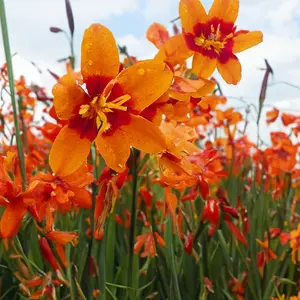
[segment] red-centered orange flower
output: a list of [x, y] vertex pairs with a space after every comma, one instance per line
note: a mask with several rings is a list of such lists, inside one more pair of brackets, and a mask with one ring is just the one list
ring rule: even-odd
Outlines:
[[206, 78], [212, 75], [216, 67], [224, 80], [229, 84], [237, 84], [241, 78], [241, 66], [239, 61], [235, 54], [241, 52], [262, 42], [263, 36], [260, 31], [256, 31], [250, 32], [246, 30], [237, 31], [235, 24], [238, 15], [239, 5], [239, 0], [215, 0], [207, 15], [202, 3], [198, 0], [181, 0], [179, 6], [179, 12], [183, 29], [183, 34], [187, 47], [194, 52], [192, 71], [199, 76]]
[[[126, 167], [126, 162], [129, 156], [131, 146], [148, 153], [156, 153], [165, 149], [165, 142], [163, 134], [154, 124], [139, 116], [140, 112], [157, 100], [161, 95], [167, 91], [171, 84], [173, 74], [165, 63], [152, 60], [141, 61], [119, 73], [120, 66], [117, 45], [111, 32], [105, 27], [99, 24], [93, 24], [85, 32], [82, 43], [81, 64], [82, 82], [78, 74], [70, 73], [62, 77], [53, 89], [55, 110], [59, 119], [68, 121], [67, 125], [63, 127], [53, 144], [49, 159], [52, 170], [57, 174], [65, 176], [77, 170], [89, 154], [91, 143], [95, 141], [97, 148], [109, 167], [118, 172], [124, 171]], [[84, 83], [88, 92], [85, 91], [79, 83]]]
[[278, 109], [274, 107], [273, 110], [269, 111], [266, 113], [267, 121], [266, 120], [267, 124], [269, 124], [275, 122], [277, 119], [279, 114], [279, 110]]

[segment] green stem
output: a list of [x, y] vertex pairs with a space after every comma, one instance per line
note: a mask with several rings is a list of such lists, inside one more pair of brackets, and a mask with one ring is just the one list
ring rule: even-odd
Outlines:
[[16, 131], [16, 139], [17, 143], [18, 155], [20, 167], [22, 179], [22, 186], [24, 191], [26, 185], [26, 178], [25, 163], [22, 143], [19, 125], [18, 114], [18, 109], [15, 94], [14, 82], [13, 69], [11, 55], [9, 40], [7, 22], [5, 10], [4, 0], [0, 0], [0, 16], [3, 42], [7, 66], [9, 83], [11, 98], [13, 110], [14, 123]]
[[134, 248], [135, 237], [136, 219], [136, 214], [137, 182], [137, 160], [138, 156], [136, 150], [132, 150], [132, 165], [131, 169], [132, 175], [132, 196], [131, 217], [130, 227], [129, 238], [129, 261], [128, 270], [129, 286], [132, 287], [133, 281], [133, 270]]
[[20, 96], [18, 100], [18, 105], [20, 114], [20, 118], [22, 126], [22, 130], [23, 140], [24, 146], [27, 153], [29, 152], [28, 145], [28, 141], [27, 136], [26, 127], [23, 115], [23, 112], [25, 112], [25, 108], [23, 106], [22, 100], [22, 96]]
[[70, 61], [73, 71], [75, 68], [75, 60], [74, 47], [74, 43], [73, 36], [71, 36], [70, 41], [70, 48], [71, 54]]
[[72, 246], [70, 243], [66, 245], [66, 249], [67, 267], [67, 277], [70, 284], [70, 292], [71, 300], [77, 300], [78, 298], [77, 290], [75, 281], [75, 277], [73, 273], [72, 266], [71, 254], [72, 250]]

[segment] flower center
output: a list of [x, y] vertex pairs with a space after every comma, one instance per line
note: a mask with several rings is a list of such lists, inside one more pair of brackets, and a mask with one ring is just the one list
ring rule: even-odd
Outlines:
[[219, 23], [216, 29], [213, 24], [212, 26], [211, 24], [211, 31], [207, 38], [203, 33], [199, 36], [195, 37], [194, 40], [195, 44], [202, 47], [206, 50], [213, 50], [217, 53], [220, 54], [220, 53], [225, 46], [227, 42], [227, 40], [233, 37], [233, 32], [223, 38], [220, 29], [220, 25]]
[[127, 101], [131, 99], [131, 96], [127, 94], [121, 96], [111, 101], [107, 101], [111, 93], [112, 88], [113, 86], [113, 82], [112, 85], [109, 84], [105, 89], [101, 95], [95, 96], [89, 104], [81, 105], [79, 112], [82, 118], [87, 118], [89, 119], [96, 118], [96, 123], [97, 129], [103, 132], [109, 129], [110, 125], [107, 118], [107, 114], [115, 111], [113, 110], [127, 111], [127, 106], [124, 105]]

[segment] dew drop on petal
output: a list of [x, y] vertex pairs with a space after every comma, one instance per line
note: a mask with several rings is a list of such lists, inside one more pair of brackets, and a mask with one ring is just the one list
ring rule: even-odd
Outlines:
[[93, 63], [93, 61], [91, 60], [89, 60], [88, 63], [91, 67]]
[[145, 74], [145, 69], [141, 68], [138, 69], [138, 74], [142, 76], [143, 75]]

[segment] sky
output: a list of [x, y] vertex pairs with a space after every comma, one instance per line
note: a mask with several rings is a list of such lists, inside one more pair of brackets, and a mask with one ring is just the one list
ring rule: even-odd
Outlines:
[[[249, 103], [257, 104], [261, 83], [264, 73], [261, 69], [265, 66], [264, 59], [268, 60], [274, 71], [274, 76], [271, 81], [272, 85], [268, 90], [266, 104], [288, 112], [300, 114], [300, 90], [280, 83], [286, 82], [300, 87], [300, 0], [240, 0], [240, 10], [239, 17], [236, 23], [238, 29], [261, 30], [264, 34], [264, 42], [258, 46], [238, 55], [243, 68], [242, 79], [238, 86], [227, 86], [216, 73], [215, 77], [220, 80], [225, 95], [229, 97], [230, 104], [239, 107], [245, 105], [233, 98], [240, 98]], [[6, 0], [6, 11], [10, 37], [11, 51], [18, 54], [14, 57], [15, 73], [16, 77], [24, 73], [28, 81], [46, 86], [50, 90], [55, 81], [45, 70], [50, 69], [59, 75], [63, 75], [65, 71], [64, 65], [58, 63], [57, 59], [69, 56], [68, 42], [63, 34], [54, 34], [49, 31], [49, 26], [55, 26], [64, 29], [68, 29], [64, 0]], [[148, 27], [154, 22], [160, 22], [168, 28], [172, 28], [170, 21], [178, 16], [178, 0], [71, 0], [75, 22], [75, 51], [77, 58], [77, 64], [79, 68], [80, 52], [80, 45], [84, 30], [92, 23], [100, 23], [108, 27], [112, 32], [120, 45], [126, 45], [130, 55], [136, 56], [140, 59], [152, 58], [157, 50], [145, 39], [145, 33]], [[267, 131], [281, 129], [277, 122], [268, 128], [264, 127], [263, 131], [267, 138]], [[41, 75], [31, 64], [31, 60], [38, 65], [43, 72]], [[208, 10], [212, 0], [201, 1]], [[0, 46], [0, 63], [4, 61], [3, 50]], [[252, 123], [250, 131], [257, 131]]]

